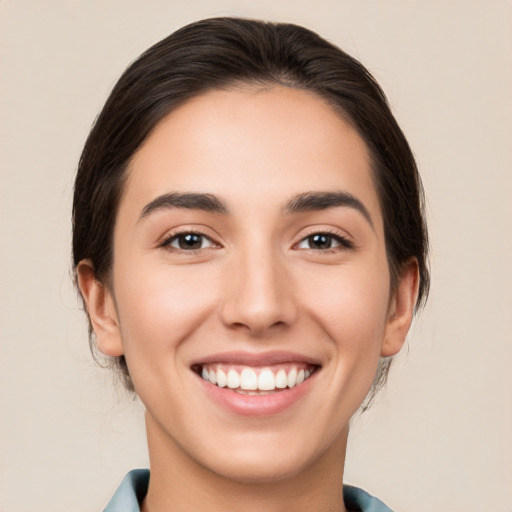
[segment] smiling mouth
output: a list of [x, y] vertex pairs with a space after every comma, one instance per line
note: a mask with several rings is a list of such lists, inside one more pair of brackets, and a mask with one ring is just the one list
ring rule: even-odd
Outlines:
[[208, 364], [196, 365], [192, 368], [202, 379], [220, 388], [224, 388], [244, 395], [266, 395], [279, 392], [299, 386], [317, 370], [319, 366], [305, 363], [287, 364], [259, 367], [226, 364], [220, 363], [210, 363]]

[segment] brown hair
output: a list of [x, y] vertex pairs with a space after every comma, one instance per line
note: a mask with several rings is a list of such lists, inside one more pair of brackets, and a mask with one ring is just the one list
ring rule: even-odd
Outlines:
[[[396, 284], [403, 265], [415, 257], [418, 263], [420, 279], [417, 308], [425, 301], [429, 289], [428, 238], [424, 214], [423, 189], [412, 152], [388, 105], [385, 95], [373, 77], [358, 61], [311, 31], [296, 25], [235, 18], [214, 18], [193, 23], [180, 29], [150, 48], [129, 66], [115, 86], [88, 137], [79, 163], [74, 192], [73, 215], [73, 259], [75, 268], [82, 259], [90, 259], [97, 279], [108, 285], [113, 255], [113, 234], [116, 215], [129, 161], [160, 120], [180, 104], [208, 90], [231, 87], [241, 83], [269, 85], [276, 84], [313, 92], [329, 102], [359, 133], [368, 146], [372, 161], [372, 169], [384, 221], [386, 248], [392, 286]], [[391, 360], [381, 360], [368, 403], [385, 381]], [[127, 389], [134, 390], [125, 360], [123, 356], [114, 359], [114, 366], [121, 370]], [[90, 341], [93, 348], [92, 329], [90, 325]]]

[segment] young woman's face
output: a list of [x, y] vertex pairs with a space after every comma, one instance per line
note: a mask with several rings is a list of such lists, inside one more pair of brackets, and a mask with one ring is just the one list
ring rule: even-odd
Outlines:
[[361, 137], [329, 106], [313, 93], [279, 87], [208, 92], [186, 103], [161, 121], [131, 162], [115, 225], [112, 294], [106, 298], [113, 324], [106, 334], [97, 333], [100, 348], [111, 355], [125, 354], [135, 388], [146, 407], [150, 449], [155, 453], [179, 453], [188, 461], [219, 474], [244, 481], [261, 481], [285, 478], [343, 454], [348, 422], [369, 390], [381, 355], [391, 355], [400, 348], [404, 336], [397, 336], [392, 326], [397, 297], [390, 296], [390, 282], [380, 206], [371, 174], [368, 151]]

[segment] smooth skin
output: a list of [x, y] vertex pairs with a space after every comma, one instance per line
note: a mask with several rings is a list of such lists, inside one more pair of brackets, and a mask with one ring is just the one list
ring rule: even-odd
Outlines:
[[[88, 260], [78, 264], [78, 277], [101, 351], [112, 356], [124, 354], [137, 392], [145, 406], [151, 470], [150, 488], [143, 504], [143, 512], [186, 511], [344, 511], [341, 489], [349, 419], [360, 406], [371, 385], [381, 356], [392, 356], [401, 349], [411, 322], [418, 288], [417, 262], [406, 264], [397, 287], [391, 287], [381, 211], [371, 173], [367, 146], [355, 130], [330, 106], [313, 93], [282, 87], [248, 87], [211, 91], [188, 101], [161, 121], [131, 161], [115, 224], [113, 269], [109, 286], [99, 283]], [[279, 414], [244, 416], [225, 409], [210, 399], [190, 365], [201, 358], [234, 350], [253, 354], [288, 350], [316, 360], [320, 366], [303, 397]], [[362, 208], [347, 204], [293, 211], [289, 203], [300, 194], [334, 192], [355, 198]], [[147, 206], [165, 194], [193, 194], [216, 196], [224, 210], [161, 205], [152, 209]]]

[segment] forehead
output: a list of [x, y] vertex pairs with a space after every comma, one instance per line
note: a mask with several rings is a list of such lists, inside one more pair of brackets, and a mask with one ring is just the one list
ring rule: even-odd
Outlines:
[[133, 157], [128, 170], [128, 178], [121, 207], [126, 204], [143, 206], [154, 197], [168, 192], [206, 192], [225, 197], [228, 202], [259, 200], [267, 205], [282, 203], [289, 197], [305, 191], [345, 190], [361, 199], [369, 210], [380, 218], [379, 204], [371, 174], [369, 153], [363, 140], [335, 109], [314, 93], [283, 87], [258, 88], [248, 86], [234, 90], [214, 90], [193, 98], [166, 116], [154, 129], [144, 144]]

